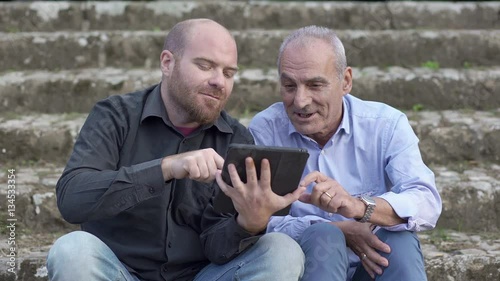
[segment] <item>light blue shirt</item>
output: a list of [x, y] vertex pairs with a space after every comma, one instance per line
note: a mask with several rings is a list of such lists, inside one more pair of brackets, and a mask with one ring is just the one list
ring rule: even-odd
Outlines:
[[[441, 199], [436, 187], [433, 172], [423, 163], [418, 145], [418, 140], [409, 123], [407, 118], [402, 112], [382, 103], [363, 101], [351, 95], [346, 95], [343, 99], [344, 114], [339, 127], [334, 135], [322, 148], [312, 139], [297, 132], [287, 116], [283, 103], [276, 103], [256, 115], [250, 123], [249, 128], [258, 145], [293, 147], [306, 148], [310, 154], [303, 176], [313, 171], [317, 170], [337, 181], [353, 196], [368, 195], [384, 198], [401, 218], [407, 219], [407, 223], [384, 228], [393, 231], [420, 231], [434, 228], [441, 212]], [[277, 231], [286, 233], [297, 240], [306, 228], [315, 222], [348, 220], [343, 216], [326, 212], [312, 205], [297, 201], [292, 204], [289, 216], [272, 217], [269, 223], [267, 232]], [[307, 188], [311, 193], [312, 185]]]

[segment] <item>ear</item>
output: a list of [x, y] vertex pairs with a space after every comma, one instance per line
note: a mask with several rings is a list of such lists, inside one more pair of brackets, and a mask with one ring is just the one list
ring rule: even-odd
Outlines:
[[353, 80], [352, 72], [352, 68], [347, 66], [344, 72], [342, 84], [342, 90], [344, 94], [345, 95], [351, 92], [352, 88], [352, 78]]
[[174, 68], [175, 63], [175, 59], [173, 54], [168, 50], [163, 50], [160, 55], [160, 67], [163, 74], [164, 75], [168, 77], [170, 76]]

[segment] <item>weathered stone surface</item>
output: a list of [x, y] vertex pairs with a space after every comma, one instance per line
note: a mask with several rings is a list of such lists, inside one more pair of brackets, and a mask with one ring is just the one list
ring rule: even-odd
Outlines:
[[445, 228], [454, 229], [462, 231], [473, 231], [477, 230], [497, 232], [500, 228], [500, 186], [500, 165], [492, 165], [487, 168], [481, 167], [473, 167], [462, 166], [463, 171], [456, 171], [443, 167], [436, 167], [433, 169], [436, 175], [436, 183], [443, 202], [443, 210], [437, 225], [441, 228]]
[[464, 255], [452, 256], [445, 259], [435, 259], [426, 261], [426, 265], [428, 277], [429, 280], [454, 280], [473, 281], [494, 280], [498, 280], [500, 277], [500, 272], [498, 269], [500, 266], [500, 257], [496, 256]]
[[48, 161], [65, 162], [71, 151], [77, 134], [82, 126], [84, 119], [81, 115], [76, 116], [72, 115], [61, 115], [57, 116], [45, 115], [26, 115], [18, 119], [13, 119], [7, 120], [0, 117], [0, 163], [6, 163], [12, 160], [17, 162], [28, 161], [37, 161], [41, 160]]
[[[458, 281], [481, 280], [473, 276], [479, 276], [486, 280], [495, 280], [499, 277], [500, 255], [500, 237], [498, 233], [499, 221], [496, 219], [497, 229], [485, 226], [489, 222], [496, 222], [489, 214], [493, 211], [486, 208], [498, 204], [500, 184], [500, 165], [488, 165], [470, 164], [451, 168], [442, 166], [431, 167], [435, 172], [439, 190], [443, 198], [443, 213], [438, 223], [437, 229], [419, 233], [428, 275], [430, 281], [453, 280]], [[65, 233], [78, 229], [78, 226], [68, 224], [63, 222], [55, 204], [55, 196], [45, 196], [54, 191], [55, 182], [62, 172], [62, 167], [49, 164], [41, 164], [34, 166], [20, 166], [2, 167], [16, 169], [16, 179], [18, 183], [17, 194], [20, 201], [26, 200], [26, 204], [18, 202], [16, 216], [18, 220], [16, 236], [17, 248], [15, 265], [18, 278], [8, 272], [8, 254], [0, 256], [0, 280], [28, 280], [33, 281], [48, 280], [45, 265], [45, 258], [50, 247], [56, 239]], [[9, 253], [5, 238], [0, 236], [0, 253]], [[470, 194], [474, 194], [477, 205], [472, 209], [465, 201], [471, 199]], [[5, 169], [0, 169], [0, 182], [4, 182], [6, 175]], [[7, 188], [0, 184], [0, 197], [5, 196]], [[453, 224], [462, 217], [466, 217], [461, 225]], [[468, 218], [474, 216], [483, 224], [479, 224]], [[37, 200], [40, 208], [40, 213], [36, 213]], [[0, 204], [0, 215], [6, 212]], [[37, 195], [45, 198], [41, 200], [34, 199]], [[465, 193], [461, 187], [466, 187], [469, 191]], [[496, 210], [498, 218], [500, 210]], [[440, 279], [447, 275], [447, 279]]]
[[[2, 173], [0, 173], [0, 182], [7, 182], [7, 176], [4, 171], [8, 169], [14, 169], [15, 183], [15, 210], [13, 213], [16, 220], [16, 233], [19, 235], [38, 233], [56, 233], [65, 232], [76, 229], [75, 226], [65, 222], [58, 210], [56, 205], [55, 186], [63, 170], [63, 168], [47, 164], [40, 164], [38, 168], [11, 164], [7, 167], [2, 167]], [[6, 198], [9, 190], [5, 184], [0, 187], [0, 197]], [[7, 214], [7, 206], [3, 203], [0, 207], [0, 218]], [[5, 224], [7, 218], [0, 220], [0, 225]]]
[[[411, 109], [415, 107], [427, 110], [456, 109], [497, 109], [500, 105], [500, 68], [476, 69], [444, 69], [434, 70], [426, 68], [417, 68], [407, 69], [399, 67], [392, 67], [385, 69], [370, 67], [368, 68], [354, 68], [353, 73], [354, 78], [352, 94], [366, 100], [381, 101], [400, 109]], [[76, 112], [87, 113], [97, 101], [110, 95], [127, 93], [145, 88], [158, 82], [162, 78], [159, 69], [133, 69], [129, 70], [108, 68], [96, 69], [87, 69], [52, 72], [32, 71], [4, 73], [0, 78], [0, 111], [21, 114], [27, 112], [54, 113]], [[280, 100], [277, 70], [242, 69], [236, 77], [232, 95], [226, 107], [229, 112], [238, 115], [262, 110], [271, 104]]]
[[[462, 233], [445, 230], [437, 230], [429, 232], [424, 232], [419, 234], [420, 239], [425, 261], [428, 280], [433, 281], [452, 280], [456, 281], [487, 280], [497, 280], [500, 276], [498, 269], [500, 265], [500, 240], [498, 240], [498, 233], [493, 234], [472, 235], [468, 233]], [[45, 242], [44, 246], [33, 247], [31, 252], [27, 252], [18, 258], [16, 266], [18, 278], [4, 270], [3, 266], [7, 260], [0, 256], [0, 280], [13, 281], [15, 280], [44, 281], [48, 280], [47, 275], [47, 270], [45, 266], [45, 259], [50, 246], [53, 242], [55, 238], [40, 237], [40, 241]], [[470, 247], [475, 247], [475, 251], [469, 251]], [[473, 239], [466, 238], [471, 236]]]
[[497, 110], [488, 112], [460, 110], [462, 111], [446, 111], [434, 112], [430, 111], [418, 112], [414, 112], [408, 111], [407, 114], [410, 120], [414, 130], [420, 139], [420, 147], [424, 159], [430, 163], [451, 163], [455, 161], [493, 161], [498, 162], [500, 159], [500, 151], [498, 151], [498, 142], [492, 140], [492, 136], [498, 136], [498, 132], [500, 128], [500, 112], [498, 108]]
[[11, 32], [70, 30], [109, 30], [118, 29], [139, 30], [168, 29], [180, 20], [198, 17], [207, 17], [216, 20], [231, 29], [272, 28], [276, 27], [290, 29], [313, 24], [326, 26], [338, 29], [434, 29], [438, 28], [455, 29], [485, 29], [498, 28], [500, 24], [497, 14], [500, 10], [500, 5], [494, 2], [474, 3], [441, 3], [425, 2], [413, 3], [409, 2], [383, 3], [301, 2], [241, 1], [173, 1], [131, 2], [62, 2], [0, 3], [0, 31]]
[[[500, 133], [500, 115], [499, 110], [493, 111], [463, 111], [443, 111], [439, 112], [427, 111], [418, 112], [406, 111], [412, 126], [420, 140], [420, 146], [424, 160], [428, 163], [447, 164], [459, 161], [487, 161], [500, 162], [500, 146], [497, 140]], [[86, 114], [65, 114], [61, 115], [35, 114], [18, 117], [0, 117], [0, 156], [3, 161], [54, 161], [58, 163], [64, 163], [68, 157], [77, 134], [86, 118]], [[248, 122], [249, 116], [242, 113], [246, 119], [241, 121]]]
[[0, 3], [0, 127], [0, 197], [6, 198], [6, 169], [14, 167], [17, 171], [16, 210], [17, 223], [16, 277], [8, 272], [8, 252], [5, 204], [0, 204], [0, 280], [47, 280], [45, 258], [48, 250], [57, 237], [78, 227], [64, 222], [56, 208], [55, 186], [79, 130], [90, 108], [98, 99], [139, 89], [159, 81], [158, 56], [166, 33], [179, 20], [196, 17], [209, 17], [221, 22], [233, 32], [240, 49], [240, 73], [228, 109], [247, 123], [253, 113], [279, 100], [275, 64], [279, 44], [291, 29], [311, 24], [324, 25], [338, 30], [339, 36], [345, 43], [349, 64], [356, 67], [353, 94], [364, 99], [382, 101], [406, 111], [419, 138], [424, 159], [435, 172], [438, 187], [443, 200], [443, 211], [436, 230], [420, 233], [429, 281], [500, 280], [500, 183], [500, 104], [499, 100], [500, 2], [466, 3], [404, 2], [353, 3], [335, 2], [199, 1], [92, 2], [24, 2]]
[[42, 71], [32, 72], [16, 72], [6, 73], [0, 77], [0, 111], [21, 114], [28, 112], [53, 113], [70, 113], [75, 112], [88, 113], [96, 102], [111, 95], [128, 93], [136, 90], [143, 89], [160, 81], [161, 73], [159, 69], [148, 69], [126, 70], [105, 68], [107, 69], [86, 69], [74, 71], [46, 72]]
[[[443, 201], [443, 211], [436, 227], [471, 232], [479, 230], [493, 232], [500, 230], [500, 184], [500, 164], [480, 164], [473, 162], [469, 163], [463, 162], [463, 164], [455, 164], [448, 167], [431, 165], [431, 169], [435, 172], [437, 186]], [[16, 197], [16, 216], [19, 228], [33, 233], [48, 233], [63, 232], [74, 229], [73, 225], [66, 224], [57, 210], [55, 192], [55, 185], [62, 172], [62, 166], [46, 165], [38, 168], [12, 164], [9, 168], [16, 169], [17, 190]], [[7, 195], [7, 186], [3, 184], [0, 188], [0, 198]], [[7, 214], [6, 206], [1, 205], [0, 214]], [[6, 175], [4, 171], [0, 176], [0, 181], [6, 180]]]
[[[93, 31], [91, 32], [15, 33], [0, 33], [0, 62], [4, 70], [25, 70], [42, 69], [53, 70], [98, 67], [139, 68], [158, 66], [158, 59], [166, 32], [156, 31]], [[500, 30], [462, 30], [458, 31], [444, 30], [429, 31], [425, 30], [379, 31], [349, 30], [338, 32], [339, 37], [343, 40], [349, 65], [356, 67], [375, 66], [385, 67], [390, 66], [417, 67], [427, 62], [438, 63], [440, 67], [495, 66], [500, 64]], [[239, 48], [239, 65], [260, 68], [275, 67], [279, 46], [289, 30], [249, 30], [233, 32]]]

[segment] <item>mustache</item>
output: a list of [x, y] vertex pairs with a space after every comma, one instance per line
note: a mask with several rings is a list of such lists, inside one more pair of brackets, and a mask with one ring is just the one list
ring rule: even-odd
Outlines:
[[212, 96], [220, 98], [224, 96], [224, 94], [222, 90], [221, 89], [217, 89], [204, 87], [199, 90], [199, 92]]

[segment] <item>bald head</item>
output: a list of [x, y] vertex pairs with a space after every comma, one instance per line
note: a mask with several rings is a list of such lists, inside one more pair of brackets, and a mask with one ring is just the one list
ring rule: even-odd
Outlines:
[[226, 32], [232, 39], [232, 36], [228, 30], [223, 26], [213, 20], [201, 18], [202, 19], [191, 19], [183, 21], [178, 23], [171, 29], [166, 38], [163, 46], [163, 50], [168, 50], [177, 56], [182, 56], [183, 53], [186, 46], [190, 41], [193, 35], [193, 31], [197, 28], [201, 26], [210, 26], [214, 28]]

